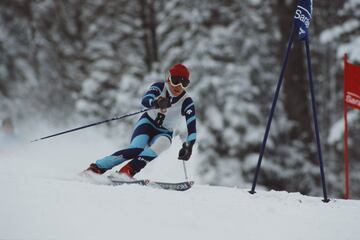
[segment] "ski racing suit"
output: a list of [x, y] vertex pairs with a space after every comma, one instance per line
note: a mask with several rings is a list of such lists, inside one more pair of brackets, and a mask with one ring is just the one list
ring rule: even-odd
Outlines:
[[157, 109], [153, 109], [143, 114], [135, 125], [130, 144], [128, 148], [116, 152], [110, 155], [96, 161], [96, 165], [104, 170], [108, 170], [128, 160], [133, 159], [130, 163], [135, 174], [141, 170], [149, 162], [156, 158], [161, 153], [171, 146], [173, 133], [183, 116], [186, 122], [188, 135], [186, 141], [192, 148], [196, 140], [196, 118], [194, 102], [185, 90], [177, 97], [171, 95], [171, 92], [165, 82], [157, 82], [152, 84], [142, 99], [142, 105], [148, 108], [153, 108], [154, 100], [160, 97], [170, 97], [171, 106], [165, 110]]

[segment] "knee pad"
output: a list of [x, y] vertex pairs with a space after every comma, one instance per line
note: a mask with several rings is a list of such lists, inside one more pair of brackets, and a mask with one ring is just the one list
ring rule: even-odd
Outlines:
[[171, 142], [169, 138], [165, 137], [160, 137], [149, 147], [158, 155], [169, 148], [171, 146]]

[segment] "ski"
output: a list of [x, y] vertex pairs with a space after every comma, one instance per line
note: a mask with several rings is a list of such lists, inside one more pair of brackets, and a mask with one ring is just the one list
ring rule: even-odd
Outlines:
[[115, 186], [120, 185], [129, 184], [133, 184], [144, 185], [144, 186], [148, 185], [149, 181], [147, 180], [141, 180], [127, 181], [117, 180], [113, 180], [115, 181], [111, 181], [111, 185]]
[[193, 181], [189, 181], [174, 183], [151, 181], [147, 179], [143, 179], [125, 180], [115, 178], [110, 175], [109, 177], [108, 175], [108, 180], [110, 180], [111, 184], [115, 186], [119, 185], [128, 184], [136, 184], [157, 188], [168, 190], [181, 191], [185, 191], [191, 188], [194, 183]]
[[152, 186], [167, 190], [182, 191], [184, 191], [188, 190], [192, 187], [194, 183], [193, 181], [189, 181], [174, 183], [163, 182], [159, 182], [155, 181], [156, 182], [150, 182], [148, 185], [148, 186]]
[[184, 191], [188, 190], [193, 186], [194, 182], [194, 181], [175, 182], [175, 183], [168, 182], [152, 181], [148, 179], [141, 179], [121, 178], [120, 176], [114, 175], [103, 176], [103, 175], [94, 174], [91, 172], [85, 171], [81, 173], [78, 175], [90, 181], [91, 183], [109, 185], [115, 186], [124, 185], [129, 185], [134, 184], [156, 188], [167, 190], [180, 191]]
[[111, 175], [109, 175], [108, 178], [109, 181], [110, 179], [111, 185], [118, 186], [116, 185], [132, 184], [145, 185], [149, 184], [150, 181], [146, 179], [139, 179], [141, 180], [133, 179], [125, 180], [116, 178]]

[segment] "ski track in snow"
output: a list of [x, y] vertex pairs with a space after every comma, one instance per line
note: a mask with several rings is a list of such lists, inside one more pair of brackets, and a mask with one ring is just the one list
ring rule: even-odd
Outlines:
[[[68, 137], [24, 147], [19, 153], [1, 156], [0, 180], [1, 198], [0, 211], [0, 239], [37, 239], [169, 239], [173, 240], [196, 239], [238, 239], [255, 240], [262, 239], [273, 240], [290, 239], [294, 240], [311, 239], [343, 239], [357, 239], [360, 233], [358, 225], [360, 221], [360, 201], [333, 200], [329, 203], [322, 203], [321, 198], [304, 196], [298, 193], [293, 193], [270, 191], [260, 191], [252, 196], [247, 189], [209, 186], [196, 183], [193, 188], [185, 192], [170, 191], [135, 185], [112, 186], [91, 184], [78, 178], [77, 173], [87, 167], [89, 163], [106, 154], [113, 152], [114, 148], [108, 140], [97, 138], [95, 142], [78, 139], [70, 145]], [[181, 161], [173, 160], [181, 143], [176, 139], [174, 146], [151, 166], [143, 171], [138, 178], [147, 177], [153, 180], [179, 181], [184, 179]], [[191, 178], [197, 180], [193, 163], [187, 163]], [[190, 160], [195, 162], [197, 158]]]

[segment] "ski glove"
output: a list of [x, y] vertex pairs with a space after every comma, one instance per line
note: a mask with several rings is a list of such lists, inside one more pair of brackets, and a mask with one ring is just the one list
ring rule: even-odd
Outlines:
[[181, 149], [180, 148], [178, 159], [181, 160], [187, 160], [185, 161], [189, 160], [190, 157], [192, 153], [192, 145], [188, 143], [184, 142]]
[[153, 105], [155, 109], [165, 109], [170, 107], [171, 106], [171, 102], [170, 98], [158, 97], [160, 98], [158, 98], [154, 101]]

